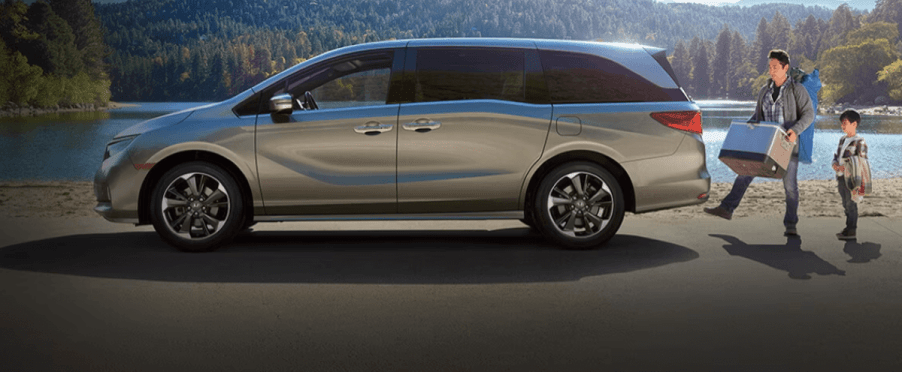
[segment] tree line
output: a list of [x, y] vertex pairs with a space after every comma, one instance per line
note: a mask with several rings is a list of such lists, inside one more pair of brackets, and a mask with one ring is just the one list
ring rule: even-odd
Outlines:
[[266, 78], [310, 57], [343, 46], [379, 40], [428, 37], [527, 37], [632, 42], [668, 49], [678, 80], [695, 99], [723, 97], [746, 99], [766, 81], [766, 51], [777, 47], [788, 50], [794, 63], [807, 69], [820, 68], [824, 84], [822, 99], [840, 102], [857, 98], [902, 100], [899, 29], [902, 19], [902, 0], [879, 0], [873, 12], [860, 13], [843, 6], [831, 11], [827, 8], [784, 4], [770, 4], [747, 7], [655, 2], [651, 0], [503, 0], [499, 1], [455, 0], [312, 0], [303, 2], [276, 0], [136, 0], [115, 4], [91, 4], [89, 0], [40, 0], [28, 6], [20, 0], [4, 0], [0, 15], [0, 66], [5, 71], [0, 81], [0, 101], [45, 106], [106, 102], [111, 97], [123, 101], [221, 100], [249, 88]]
[[874, 11], [867, 14], [856, 14], [845, 4], [838, 7], [827, 21], [810, 16], [791, 25], [785, 16], [777, 11], [769, 22], [765, 17], [759, 20], [754, 40], [748, 40], [725, 23], [715, 40], [705, 40], [695, 36], [690, 41], [678, 40], [670, 60], [675, 73], [687, 92], [698, 98], [718, 98], [751, 99], [767, 81], [767, 53], [772, 49], [784, 49], [790, 54], [792, 66], [811, 72], [816, 68], [820, 70], [823, 86], [819, 97], [826, 103], [841, 103], [884, 104], [902, 101], [902, 42], [899, 37], [902, 30], [902, 0], [878, 0]]
[[566, 0], [513, 0], [491, 1], [459, 0], [372, 0], [363, 2], [351, 0], [310, 1], [176, 0], [141, 0], [119, 4], [97, 5], [97, 13], [107, 31], [106, 40], [114, 52], [109, 58], [113, 98], [126, 101], [219, 100], [249, 88], [269, 76], [313, 56], [342, 46], [380, 40], [428, 37], [525, 37], [635, 42], [672, 50], [678, 40], [698, 35], [702, 39], [713, 39], [725, 22], [747, 39], [753, 37], [757, 18], [773, 16], [776, 9], [792, 22], [811, 15], [818, 19], [828, 19], [832, 13], [826, 8], [783, 4], [748, 7], [714, 7], [697, 4], [665, 4], [647, 0]]
[[20, 1], [6, 0], [0, 5], [0, 72], [0, 106], [10, 102], [20, 106], [52, 107], [56, 106], [69, 107], [84, 104], [105, 106], [110, 98], [110, 84], [105, 59], [109, 54], [101, 26], [90, 0], [49, 0], [35, 2], [29, 6]]

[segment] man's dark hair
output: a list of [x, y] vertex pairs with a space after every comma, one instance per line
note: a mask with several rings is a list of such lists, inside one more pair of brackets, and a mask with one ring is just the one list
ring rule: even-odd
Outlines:
[[777, 59], [784, 67], [790, 63], [790, 58], [787, 52], [783, 50], [779, 49], [774, 49], [769, 52], [768, 57], [770, 59]]
[[847, 120], [851, 123], [856, 123], [856, 125], [860, 123], [861, 118], [860, 114], [856, 111], [851, 109], [845, 111], [840, 115], [839, 120], [841, 123], [843, 120]]

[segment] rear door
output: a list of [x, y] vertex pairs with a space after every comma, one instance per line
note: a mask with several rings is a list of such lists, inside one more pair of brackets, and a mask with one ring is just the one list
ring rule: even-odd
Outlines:
[[400, 106], [398, 140], [398, 213], [437, 213], [503, 211], [517, 210], [519, 194], [527, 171], [541, 156], [551, 120], [551, 107], [536, 89], [537, 82], [541, 82], [541, 66], [535, 48], [497, 47], [422, 46], [414, 48], [411, 42], [406, 59], [405, 76], [412, 97]]

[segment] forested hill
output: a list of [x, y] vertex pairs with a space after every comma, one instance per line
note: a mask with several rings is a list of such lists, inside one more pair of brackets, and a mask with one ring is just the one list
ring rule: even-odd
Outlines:
[[714, 39], [725, 23], [751, 41], [761, 18], [771, 19], [778, 12], [793, 24], [811, 16], [823, 20], [830, 19], [832, 9], [794, 5], [772, 5], [748, 7], [715, 7], [696, 4], [663, 4], [648, 0], [478, 0], [313, 0], [307, 1], [265, 0], [132, 0], [125, 3], [96, 5], [96, 12], [106, 30], [106, 41], [114, 51], [110, 59], [113, 98], [119, 100], [204, 100], [221, 99], [252, 86], [266, 77], [311, 56], [345, 45], [394, 38], [449, 37], [465, 36], [484, 37], [529, 37], [634, 42], [673, 49], [677, 41], [697, 37], [706, 40]]

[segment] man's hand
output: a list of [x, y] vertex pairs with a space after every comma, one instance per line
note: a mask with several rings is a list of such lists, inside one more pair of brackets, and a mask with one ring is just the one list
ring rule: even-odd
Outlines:
[[787, 131], [788, 139], [790, 142], [795, 143], [797, 138], [797, 136], [795, 132], [791, 129]]
[[844, 167], [834, 163], [832, 166], [835, 171], [840, 172], [844, 171]]

